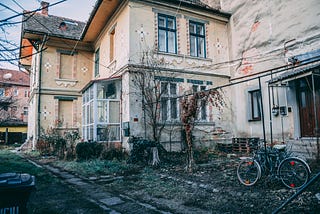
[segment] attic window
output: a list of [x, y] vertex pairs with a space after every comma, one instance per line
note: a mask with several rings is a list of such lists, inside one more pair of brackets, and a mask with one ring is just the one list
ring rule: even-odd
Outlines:
[[59, 29], [63, 31], [67, 30], [67, 25], [64, 21], [60, 23], [59, 28]]

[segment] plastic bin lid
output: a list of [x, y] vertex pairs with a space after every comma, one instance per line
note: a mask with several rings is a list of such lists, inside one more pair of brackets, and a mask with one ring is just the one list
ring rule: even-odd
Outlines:
[[32, 183], [33, 181], [33, 179], [31, 175], [24, 173], [3, 173], [1, 174], [0, 175], [0, 187], [7, 187], [13, 185], [27, 185]]

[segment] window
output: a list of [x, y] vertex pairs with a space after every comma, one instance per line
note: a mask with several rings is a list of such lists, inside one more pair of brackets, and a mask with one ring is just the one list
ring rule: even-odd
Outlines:
[[260, 90], [255, 90], [253, 91], [249, 91], [249, 95], [250, 109], [250, 116], [249, 120], [256, 121], [262, 120], [261, 119], [261, 95]]
[[91, 86], [84, 92], [83, 97], [83, 118], [82, 122], [83, 130], [83, 137], [85, 140], [102, 141], [119, 141], [121, 137], [120, 120], [120, 81], [99, 81]]
[[4, 97], [5, 95], [5, 89], [1, 88], [0, 89], [0, 97]]
[[205, 58], [206, 57], [205, 36], [205, 25], [202, 23], [201, 23], [190, 21], [189, 23], [190, 41], [190, 55], [192, 56]]
[[110, 33], [110, 61], [111, 63], [114, 59], [114, 53], [115, 41], [114, 37], [115, 39], [115, 27]]
[[95, 53], [95, 70], [94, 68], [95, 73], [95, 77], [97, 77], [99, 74], [99, 67], [100, 61], [99, 63], [100, 58], [99, 60], [100, 56], [100, 52], [99, 54], [100, 50], [99, 48], [98, 48]]
[[15, 88], [13, 94], [14, 96], [18, 96], [19, 92], [18, 94], [18, 90], [19, 89]]
[[62, 53], [60, 53], [60, 79], [72, 79], [72, 77], [73, 55]]
[[[207, 121], [207, 104], [206, 100], [201, 100], [200, 102], [200, 106], [198, 118], [202, 121]], [[206, 86], [194, 85], [192, 87], [194, 93], [197, 92], [206, 90]]]
[[23, 115], [28, 115], [28, 107], [23, 107]]
[[18, 109], [17, 106], [12, 106], [11, 109], [11, 116], [14, 117], [16, 116], [17, 110]]
[[59, 100], [59, 105], [58, 109], [59, 109], [58, 115], [58, 119], [57, 124], [59, 127], [72, 127], [73, 123], [73, 112], [72, 114], [73, 101], [65, 100]]
[[176, 53], [177, 52], [176, 43], [176, 18], [171, 16], [160, 14], [158, 16], [158, 47], [160, 52], [172, 53]]
[[178, 110], [177, 91], [177, 84], [175, 83], [161, 82], [161, 120], [164, 121], [168, 121], [177, 120], [178, 118]]

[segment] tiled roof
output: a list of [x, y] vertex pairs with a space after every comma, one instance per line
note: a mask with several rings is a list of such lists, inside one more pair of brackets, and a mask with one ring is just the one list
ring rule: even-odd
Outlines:
[[0, 85], [5, 84], [21, 85], [29, 87], [29, 81], [30, 80], [29, 75], [28, 73], [22, 71], [12, 70], [11, 70], [0, 68]]
[[[50, 15], [44, 15], [40, 13], [30, 13], [25, 15], [23, 19], [23, 24], [22, 28], [24, 32], [38, 33], [40, 34], [44, 33], [49, 35], [52, 36], [63, 38], [72, 39], [76, 40], [80, 38], [82, 32], [85, 25], [85, 24], [86, 23], [67, 18]], [[63, 28], [64, 23], [66, 27], [66, 29], [63, 29]]]

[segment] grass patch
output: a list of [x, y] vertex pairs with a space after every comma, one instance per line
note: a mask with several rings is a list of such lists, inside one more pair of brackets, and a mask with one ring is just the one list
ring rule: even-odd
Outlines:
[[1, 147], [0, 154], [0, 173], [12, 172], [23, 173], [27, 173], [35, 176], [36, 180], [36, 189], [31, 195], [28, 206], [29, 213], [63, 213], [67, 214], [84, 213], [101, 213], [101, 209], [94, 204], [88, 201], [81, 195], [77, 192], [65, 184], [42, 168], [37, 167], [25, 159], [16, 154], [11, 152], [8, 147]]
[[96, 160], [80, 161], [82, 162], [74, 161], [68, 161], [70, 162], [62, 161], [57, 161], [53, 163], [54, 165], [59, 167], [65, 170], [82, 175], [88, 177], [88, 176], [109, 175], [129, 175], [138, 173], [140, 170], [139, 166], [128, 164], [124, 161], [109, 161], [105, 160], [95, 159]]

